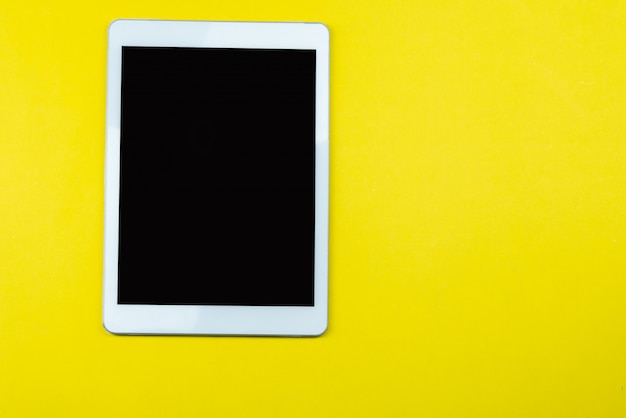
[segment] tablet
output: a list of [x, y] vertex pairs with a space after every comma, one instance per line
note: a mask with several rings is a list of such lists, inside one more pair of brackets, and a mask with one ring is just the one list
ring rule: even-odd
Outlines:
[[109, 25], [107, 85], [103, 320], [106, 330], [118, 334], [184, 334], [317, 336], [327, 329], [328, 295], [329, 67], [329, 30], [321, 23], [272, 23], [118, 20]]

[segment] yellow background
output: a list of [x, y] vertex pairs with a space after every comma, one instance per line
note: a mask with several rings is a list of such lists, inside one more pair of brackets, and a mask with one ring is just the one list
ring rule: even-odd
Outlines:
[[[626, 417], [626, 5], [616, 1], [217, 1], [207, 0], [86, 2], [27, 0], [0, 4], [0, 417], [123, 417], [253, 416], [258, 417]], [[331, 151], [330, 328], [323, 337], [310, 339], [268, 338], [122, 337], [110, 335], [101, 326], [101, 295], [106, 58], [107, 26], [111, 20], [122, 17], [217, 20], [323, 21], [331, 30]]]

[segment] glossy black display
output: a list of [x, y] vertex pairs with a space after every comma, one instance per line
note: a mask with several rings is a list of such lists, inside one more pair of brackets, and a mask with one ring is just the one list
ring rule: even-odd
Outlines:
[[122, 47], [120, 213], [118, 303], [127, 304], [271, 305], [312, 306], [314, 277], [315, 139], [315, 51], [241, 49]]

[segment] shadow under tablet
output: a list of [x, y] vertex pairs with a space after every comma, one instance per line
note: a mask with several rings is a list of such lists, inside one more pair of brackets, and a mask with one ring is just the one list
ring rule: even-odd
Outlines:
[[313, 306], [315, 175], [315, 50], [122, 47], [122, 64], [120, 215], [118, 304], [168, 304]]

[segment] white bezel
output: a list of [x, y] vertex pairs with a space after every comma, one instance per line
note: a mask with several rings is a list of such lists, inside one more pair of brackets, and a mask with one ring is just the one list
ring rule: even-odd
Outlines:
[[[179, 334], [315, 336], [323, 333], [327, 326], [328, 298], [328, 204], [329, 180], [329, 34], [325, 25], [318, 23], [275, 23], [136, 20], [116, 20], [109, 26], [107, 81], [104, 261], [103, 324], [109, 332], [119, 334]], [[119, 208], [121, 68], [121, 46], [254, 48], [269, 49], [316, 49], [316, 137], [314, 297], [315, 307], [275, 306], [140, 305], [117, 304]]]

